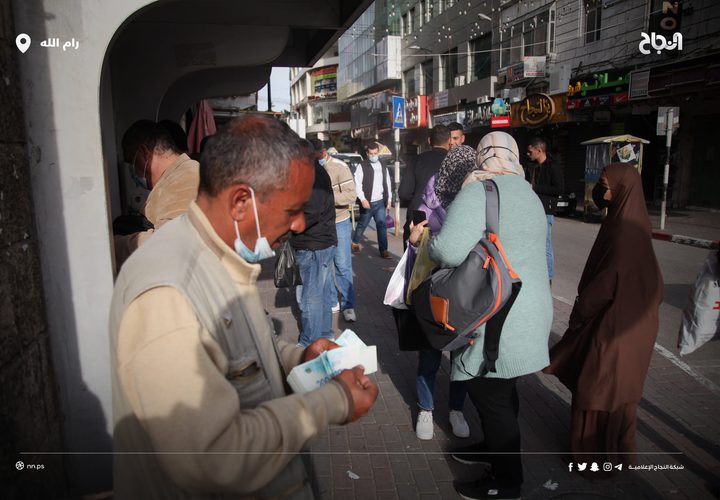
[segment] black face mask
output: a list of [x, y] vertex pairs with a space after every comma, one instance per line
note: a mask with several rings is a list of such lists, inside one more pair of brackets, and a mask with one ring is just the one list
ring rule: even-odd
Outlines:
[[604, 199], [604, 195], [608, 190], [608, 188], [602, 184], [598, 182], [594, 187], [592, 191], [592, 198], [596, 206], [600, 209], [606, 208], [610, 206], [610, 201]]

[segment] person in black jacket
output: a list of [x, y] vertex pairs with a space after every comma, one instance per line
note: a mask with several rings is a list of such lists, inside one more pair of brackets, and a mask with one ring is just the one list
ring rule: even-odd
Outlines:
[[554, 259], [552, 241], [552, 227], [557, 206], [558, 196], [564, 192], [564, 185], [563, 174], [560, 166], [554, 163], [547, 153], [547, 144], [542, 138], [533, 138], [527, 147], [527, 155], [532, 163], [526, 167], [526, 180], [531, 183], [533, 189], [540, 199], [544, 207], [547, 218], [547, 232], [546, 249], [548, 272], [549, 278], [551, 283], [554, 275]]
[[437, 173], [450, 147], [451, 132], [445, 125], [437, 125], [432, 130], [429, 138], [432, 150], [419, 154], [414, 166], [407, 168], [399, 187], [399, 197], [401, 201], [408, 203], [407, 209], [406, 220], [404, 227], [403, 240], [404, 248], [407, 248], [407, 243], [410, 233], [409, 225], [412, 220], [413, 211], [418, 209], [422, 201], [422, 196], [429, 179]]
[[332, 307], [338, 301], [332, 273], [337, 242], [334, 199], [331, 181], [327, 171], [317, 161], [322, 154], [322, 143], [310, 141], [307, 147], [313, 147], [316, 153], [315, 178], [311, 195], [304, 207], [304, 212], [306, 228], [304, 232], [291, 235], [291, 245], [295, 251], [303, 285], [296, 290], [296, 296], [301, 314], [301, 329], [298, 341], [299, 346], [306, 347], [322, 336], [333, 341], [334, 336], [332, 328]]

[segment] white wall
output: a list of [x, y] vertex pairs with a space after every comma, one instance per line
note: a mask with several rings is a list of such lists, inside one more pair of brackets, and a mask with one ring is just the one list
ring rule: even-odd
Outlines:
[[[49, 331], [62, 411], [65, 419], [64, 432], [65, 450], [69, 452], [111, 451], [112, 425], [108, 326], [108, 313], [113, 284], [108, 208], [106, 161], [103, 155], [99, 113], [100, 105], [100, 74], [106, 50], [119, 24], [135, 10], [151, 2], [144, 0], [82, 2], [78, 0], [58, 2], [50, 0], [15, 0], [13, 4], [16, 31], [28, 33], [33, 40], [30, 49], [19, 58], [24, 91], [25, 117], [31, 160], [32, 188], [40, 247]], [[110, 455], [67, 455], [65, 461], [71, 481], [82, 491], [97, 491], [111, 487]], [[80, 42], [78, 50], [40, 47], [40, 40], [57, 36], [63, 41], [74, 38]], [[110, 91], [106, 87], [102, 94], [106, 100]]]

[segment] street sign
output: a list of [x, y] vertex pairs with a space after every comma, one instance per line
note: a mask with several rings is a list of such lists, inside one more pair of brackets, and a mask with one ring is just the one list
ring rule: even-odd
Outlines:
[[405, 129], [405, 99], [401, 96], [392, 96], [392, 112], [393, 110], [392, 119], [392, 128]]
[[657, 127], [656, 134], [661, 136], [666, 135], [667, 131], [667, 125], [666, 123], [668, 110], [672, 108], [673, 114], [673, 132], [679, 128], [679, 107], [659, 107], [658, 110]]

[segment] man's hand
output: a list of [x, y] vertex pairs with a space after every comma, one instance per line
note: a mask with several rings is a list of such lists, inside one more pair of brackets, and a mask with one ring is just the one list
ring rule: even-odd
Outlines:
[[416, 225], [412, 221], [410, 224], [410, 234], [408, 240], [413, 247], [417, 247], [419, 245], [424, 229], [427, 225], [430, 222], [426, 219]]
[[335, 349], [340, 347], [339, 345], [332, 341], [326, 338], [319, 338], [311, 344], [306, 348], [303, 354], [303, 362], [309, 361], [319, 356], [325, 351]]
[[366, 199], [361, 201], [361, 204], [364, 209], [370, 209], [370, 202]]
[[338, 375], [334, 379], [343, 385], [346, 389], [352, 400], [352, 414], [350, 417], [350, 421], [354, 422], [366, 414], [375, 402], [379, 392], [378, 388], [369, 377], [364, 374], [364, 367], [360, 366], [356, 366], [351, 370], [344, 370]]
[[392, 202], [388, 202], [387, 206], [387, 210], [390, 210], [392, 207]]

